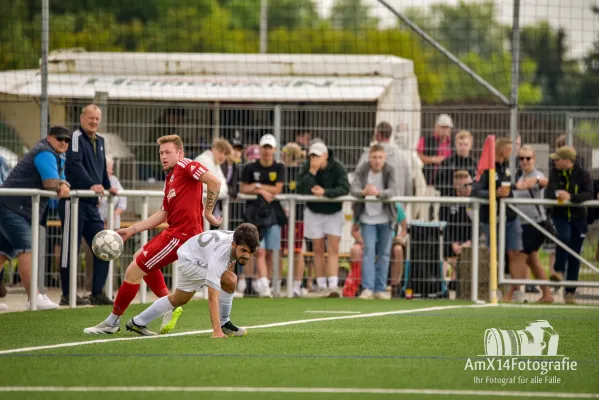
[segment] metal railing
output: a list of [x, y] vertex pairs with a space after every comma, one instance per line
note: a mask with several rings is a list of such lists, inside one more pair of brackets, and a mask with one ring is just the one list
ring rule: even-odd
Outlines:
[[[511, 209], [520, 217], [540, 231], [546, 237], [563, 249], [597, 274], [599, 274], [599, 269], [590, 262], [575, 252], [545, 229], [538, 223], [518, 209], [517, 205], [535, 205], [561, 207], [564, 205], [559, 203], [555, 200], [541, 199], [529, 199], [507, 198], [499, 202], [499, 217], [498, 224], [499, 228], [498, 243], [498, 284], [528, 285], [529, 284], [559, 287], [563, 286], [599, 288], [599, 282], [571, 281], [563, 280], [558, 282], [547, 280], [515, 279], [511, 279], [505, 278], [505, 259], [506, 237], [507, 207]], [[570, 207], [599, 207], [599, 201], [595, 200], [591, 200], [583, 203], [566, 203], [565, 205]]]
[[[336, 198], [325, 198], [306, 195], [278, 195], [275, 199], [287, 202], [289, 207], [288, 224], [289, 238], [293, 238], [295, 233], [296, 218], [295, 214], [296, 202], [397, 202], [406, 204], [406, 220], [411, 221], [411, 215], [412, 205], [416, 203], [437, 204], [473, 204], [472, 225], [472, 249], [479, 249], [480, 204], [487, 204], [486, 200], [473, 198], [441, 197], [395, 197], [385, 200], [381, 200], [375, 197], [359, 198], [351, 196], [344, 196]], [[70, 252], [71, 250], [70, 270], [69, 306], [75, 309], [77, 292], [77, 269], [78, 258], [73, 255], [78, 253], [78, 243], [77, 239], [78, 225], [78, 211], [79, 197], [96, 197], [101, 196], [90, 190], [73, 190], [70, 195], [71, 201]], [[0, 196], [32, 196], [32, 238], [36, 238], [39, 233], [39, 206], [41, 197], [56, 198], [56, 192], [32, 189], [10, 189], [0, 188]], [[141, 221], [149, 217], [148, 203], [150, 198], [163, 198], [164, 192], [158, 191], [123, 190], [118, 195], [130, 198], [136, 197], [141, 199]], [[32, 240], [32, 257], [30, 293], [37, 293], [38, 289], [39, 259], [38, 260], [39, 241]], [[472, 251], [471, 286], [471, 300], [476, 302], [478, 294], [478, 274], [479, 256], [478, 251]], [[293, 288], [289, 282], [293, 282], [294, 264], [294, 239], [288, 241], [287, 296], [293, 297]], [[107, 229], [113, 229], [113, 203], [114, 197], [105, 192], [108, 204]], [[107, 297], [113, 298], [113, 263], [111, 261], [105, 290]], [[222, 203], [223, 226], [227, 229], [229, 222], [229, 198], [223, 198]], [[140, 299], [142, 303], [147, 302], [147, 292], [145, 282], [142, 281]], [[141, 235], [141, 248], [148, 242], [148, 231], [143, 231]], [[172, 288], [176, 288], [177, 280], [177, 269], [173, 268]], [[31, 310], [37, 310], [36, 296], [31, 296]], [[240, 194], [238, 199], [251, 200], [257, 196]], [[278, 265], [273, 265], [273, 281], [277, 280]], [[273, 257], [273, 262], [278, 262], [278, 257]]]

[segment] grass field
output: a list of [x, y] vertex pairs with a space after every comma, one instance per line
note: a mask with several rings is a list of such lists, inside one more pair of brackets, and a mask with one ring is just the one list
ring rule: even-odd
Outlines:
[[[157, 399], [226, 398], [261, 399], [300, 398], [361, 399], [377, 397], [410, 399], [516, 397], [574, 398], [599, 393], [599, 308], [555, 306], [551, 307], [529, 307], [484, 306], [454, 301], [364, 301], [349, 299], [235, 299], [232, 316], [235, 323], [250, 328], [245, 338], [211, 339], [206, 301], [196, 301], [187, 305], [175, 334], [147, 339], [125, 331], [113, 336], [87, 336], [82, 333], [83, 328], [96, 324], [111, 311], [108, 307], [4, 314], [0, 316], [0, 398], [11, 399]], [[578, 362], [576, 371], [550, 371], [545, 375], [532, 371], [465, 371], [467, 361], [485, 360], [483, 339], [486, 328], [525, 329], [526, 323], [545, 318], [559, 335], [558, 353]], [[488, 380], [515, 376], [522, 380], [502, 385]], [[133, 305], [126, 315], [126, 319], [143, 309], [143, 305]], [[533, 360], [559, 360], [563, 357], [538, 357]], [[541, 376], [543, 383], [530, 383], [535, 376]], [[551, 377], [554, 383], [544, 383], [545, 376]], [[475, 377], [482, 379], [483, 383], [474, 383]], [[158, 329], [157, 320], [151, 328]]]

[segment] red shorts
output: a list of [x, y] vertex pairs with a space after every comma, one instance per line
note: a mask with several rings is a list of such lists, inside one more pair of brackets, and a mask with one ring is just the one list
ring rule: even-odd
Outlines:
[[161, 269], [177, 260], [177, 250], [186, 241], [169, 235], [164, 231], [152, 239], [143, 247], [142, 251], [136, 259], [136, 263], [142, 270], [148, 274], [157, 269]]
[[[295, 226], [294, 243], [294, 249], [296, 253], [301, 253], [302, 249], [304, 231], [304, 227], [303, 222], [296, 222]], [[281, 244], [282, 242], [281, 248], [287, 248], [288, 232], [288, 225], [286, 225], [282, 228], [281, 237]]]

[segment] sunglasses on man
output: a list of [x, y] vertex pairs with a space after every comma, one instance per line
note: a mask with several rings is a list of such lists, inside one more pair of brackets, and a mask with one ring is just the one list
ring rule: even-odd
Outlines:
[[527, 160], [525, 161], [529, 161], [533, 158], [531, 157], [519, 157], [519, 160], [522, 161]]
[[60, 142], [66, 142], [67, 144], [71, 142], [71, 139], [66, 137], [56, 137], [56, 140]]

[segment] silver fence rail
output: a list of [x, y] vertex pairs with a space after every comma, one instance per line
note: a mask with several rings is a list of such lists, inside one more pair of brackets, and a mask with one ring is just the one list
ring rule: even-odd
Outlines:
[[[472, 249], [479, 249], [480, 204], [486, 204], [485, 200], [471, 198], [441, 197], [395, 197], [384, 201], [403, 203], [407, 205], [407, 218], [410, 222], [412, 205], [417, 203], [436, 204], [471, 204], [473, 208], [472, 225]], [[382, 201], [374, 197], [361, 199], [350, 196], [344, 196], [332, 199], [300, 195], [278, 195], [278, 200], [287, 202], [289, 206], [288, 227], [289, 239], [294, 237], [296, 221], [295, 210], [296, 202], [377, 202]], [[32, 219], [32, 238], [36, 238], [39, 233], [39, 202], [41, 197], [56, 198], [56, 193], [47, 191], [31, 189], [8, 189], [0, 188], [0, 196], [31, 196], [33, 200]], [[71, 191], [71, 218], [72, 222], [70, 228], [71, 246], [70, 250], [72, 255], [77, 254], [77, 243], [78, 199], [82, 197], [97, 197], [98, 195], [90, 190]], [[149, 200], [153, 198], [161, 198], [165, 195], [160, 191], [148, 191], [127, 190], [119, 192], [119, 196], [141, 199], [141, 221], [149, 217]], [[39, 259], [38, 254], [40, 250], [38, 240], [32, 240], [31, 293], [37, 293], [38, 289]], [[69, 306], [76, 308], [78, 257], [72, 256], [70, 260], [70, 273]], [[287, 242], [289, 256], [287, 262], [287, 297], [293, 297], [292, 285], [294, 270], [294, 239]], [[472, 251], [472, 258], [471, 281], [471, 301], [478, 301], [478, 275], [479, 255], [477, 251]], [[108, 280], [105, 287], [106, 295], [111, 299], [113, 295], [113, 263], [111, 261]], [[229, 217], [229, 199], [222, 199], [223, 205], [223, 227], [227, 228], [230, 224]], [[146, 287], [143, 282], [140, 288], [141, 303], [147, 302]], [[141, 247], [148, 242], [148, 230], [141, 233]], [[113, 229], [113, 219], [110, 211], [107, 219], [108, 229]], [[36, 296], [31, 296], [31, 310], [37, 310]], [[172, 287], [176, 286], [177, 277], [176, 268], [173, 268]], [[253, 200], [256, 196], [240, 195], [241, 200]], [[106, 193], [109, 205], [108, 210], [112, 209], [113, 198]], [[277, 278], [278, 268], [274, 264], [273, 269], [273, 281]], [[278, 260], [277, 256], [272, 260]]]
[[[565, 286], [578, 287], [599, 288], [599, 280], [595, 281], [570, 281], [564, 280], [557, 282], [546, 280], [516, 279], [509, 279], [505, 277], [505, 263], [507, 207], [512, 210], [521, 218], [541, 232], [550, 240], [581, 262], [581, 264], [587, 267], [599, 276], [599, 269], [594, 265], [579, 254], [578, 254], [532, 219], [518, 209], [517, 205], [538, 205], [554, 207], [561, 207], [556, 200], [536, 199], [526, 199], [508, 198], [499, 202], [499, 215], [498, 224], [499, 228], [498, 237], [498, 284], [530, 285], [529, 284], [559, 287]], [[581, 203], [566, 203], [570, 207], [599, 207], [599, 200], [592, 200]]]

